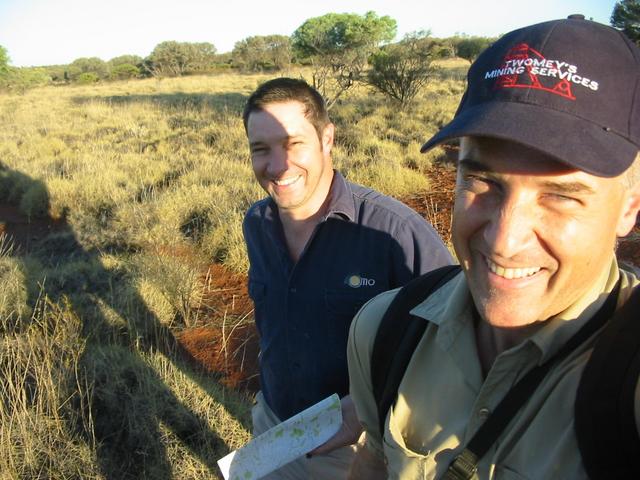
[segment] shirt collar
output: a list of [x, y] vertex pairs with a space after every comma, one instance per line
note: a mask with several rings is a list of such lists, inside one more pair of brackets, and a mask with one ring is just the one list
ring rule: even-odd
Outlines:
[[558, 351], [600, 308], [604, 303], [608, 295], [613, 289], [619, 277], [619, 270], [615, 256], [608, 268], [604, 269], [592, 286], [582, 297], [566, 309], [545, 322], [544, 326], [529, 338], [540, 350], [542, 354], [540, 361], [544, 362]]
[[471, 297], [464, 274], [460, 271], [448, 284], [445, 288], [439, 288], [426, 300], [416, 306], [410, 313], [425, 319], [438, 326], [437, 340], [443, 349], [447, 349], [451, 346], [461, 331], [472, 318], [472, 308]]
[[[333, 215], [341, 215], [353, 222], [356, 216], [356, 209], [350, 185], [339, 171], [335, 170], [328, 196], [328, 204], [326, 213], [322, 218], [322, 222]], [[277, 205], [270, 197], [267, 197], [266, 219], [275, 220], [279, 223], [280, 221]]]
[[[620, 275], [617, 262], [614, 256], [609, 267], [602, 272], [590, 290], [577, 301], [562, 312], [546, 321], [543, 327], [522, 343], [532, 342], [541, 353], [540, 362], [544, 361], [554, 354], [597, 312], [613, 289]], [[462, 272], [452, 279], [450, 288], [440, 288], [412, 310], [412, 314], [428, 320], [439, 327], [438, 334], [438, 341], [443, 348], [448, 348], [455, 340], [462, 329], [473, 322], [471, 295], [464, 275]], [[626, 279], [623, 287], [632, 282]], [[519, 348], [522, 344], [513, 348]]]
[[353, 222], [355, 220], [356, 212], [355, 205], [352, 192], [349, 184], [339, 171], [335, 170], [329, 193], [329, 200], [326, 215], [322, 218], [325, 220], [334, 214], [341, 215]]

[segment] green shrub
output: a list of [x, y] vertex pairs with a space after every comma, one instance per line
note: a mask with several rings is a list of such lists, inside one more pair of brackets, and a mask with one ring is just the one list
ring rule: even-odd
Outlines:
[[51, 77], [44, 68], [38, 68], [30, 67], [20, 68], [8, 67], [6, 73], [0, 76], [0, 91], [1, 89], [23, 93], [29, 89], [46, 85], [51, 83]]
[[424, 32], [405, 37], [404, 41], [382, 47], [379, 51], [372, 54], [369, 60], [371, 67], [367, 75], [367, 83], [385, 95], [397, 101], [404, 107], [416, 97], [419, 92], [432, 76], [435, 69], [431, 64], [434, 55], [432, 51], [433, 43]]
[[82, 84], [90, 84], [98, 82], [100, 78], [96, 73], [92, 72], [85, 72], [79, 74], [76, 79], [77, 83]]
[[124, 64], [120, 64], [115, 66], [111, 69], [110, 76], [112, 79], [121, 80], [129, 79], [138, 77], [141, 73], [139, 68], [131, 64], [126, 63]]

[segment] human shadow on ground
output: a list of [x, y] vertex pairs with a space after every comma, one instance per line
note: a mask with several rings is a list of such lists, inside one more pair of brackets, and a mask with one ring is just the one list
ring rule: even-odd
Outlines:
[[[89, 444], [95, 437], [100, 468], [106, 479], [137, 478], [171, 478], [171, 468], [162, 439], [161, 423], [167, 428], [198, 458], [212, 471], [217, 471], [215, 453], [228, 452], [230, 448], [208, 425], [205, 420], [180, 401], [139, 352], [158, 352], [209, 393], [204, 377], [193, 371], [185, 360], [186, 353], [169, 329], [161, 323], [134, 288], [125, 272], [105, 268], [99, 252], [83, 248], [66, 218], [52, 219], [49, 215], [49, 196], [45, 183], [0, 164], [0, 231], [13, 245], [12, 253], [19, 261], [25, 277], [29, 306], [34, 307], [42, 295], [59, 304], [66, 302], [82, 320], [82, 334], [86, 344], [81, 360], [83, 383], [91, 386], [88, 410], [77, 414], [92, 417], [93, 431], [81, 432]], [[223, 398], [215, 398], [221, 403], [249, 429], [248, 420], [234, 405]], [[104, 314], [109, 310], [116, 315]]]

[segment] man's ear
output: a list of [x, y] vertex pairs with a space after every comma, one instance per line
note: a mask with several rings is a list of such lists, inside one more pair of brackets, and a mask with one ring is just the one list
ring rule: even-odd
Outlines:
[[334, 142], [334, 134], [335, 128], [333, 123], [329, 123], [324, 127], [322, 135], [322, 143], [323, 151], [327, 153], [331, 152]]
[[633, 229], [636, 223], [638, 213], [640, 210], [640, 181], [626, 191], [622, 213], [617, 227], [616, 234], [619, 237], [624, 237]]

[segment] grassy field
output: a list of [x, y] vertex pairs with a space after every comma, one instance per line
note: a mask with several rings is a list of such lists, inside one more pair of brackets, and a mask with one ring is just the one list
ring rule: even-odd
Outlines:
[[[225, 315], [202, 314], [203, 274], [211, 262], [221, 263], [231, 272], [246, 273], [247, 263], [241, 232], [241, 218], [249, 205], [264, 195], [253, 180], [240, 113], [248, 94], [268, 76], [223, 74], [218, 76], [142, 80], [82, 87], [46, 87], [18, 95], [0, 94], [0, 230], [15, 236], [0, 235], [0, 479], [39, 479], [218, 478], [215, 460], [249, 440], [251, 398], [226, 388], [209, 375], [195, 370], [183, 360], [174, 334], [204, 322], [231, 322]], [[337, 128], [334, 163], [348, 178], [399, 198], [429, 190], [425, 172], [442, 151], [419, 155], [419, 145], [452, 116], [464, 86], [465, 62], [447, 62], [408, 112], [362, 86], [330, 111]], [[289, 72], [290, 76], [305, 76], [305, 70]], [[236, 321], [252, 321], [249, 314]]]

